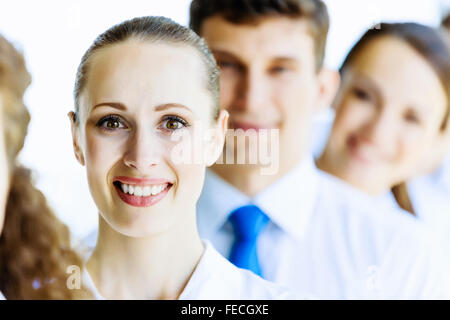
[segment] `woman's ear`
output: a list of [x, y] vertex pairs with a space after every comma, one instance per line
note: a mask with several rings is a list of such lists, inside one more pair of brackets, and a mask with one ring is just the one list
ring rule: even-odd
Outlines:
[[221, 109], [218, 118], [216, 122], [212, 129], [213, 130], [211, 139], [208, 142], [208, 146], [205, 159], [205, 163], [207, 167], [212, 166], [222, 154], [224, 146], [226, 134], [227, 135], [229, 114], [226, 110]]
[[320, 112], [331, 107], [336, 96], [339, 88], [340, 82], [340, 77], [339, 72], [324, 68], [318, 73], [319, 89], [318, 101], [316, 105], [316, 112]]
[[79, 142], [79, 128], [77, 122], [77, 115], [72, 111], [68, 113], [69, 118], [71, 122], [71, 128], [73, 144], [74, 152], [76, 158], [81, 165], [84, 166], [85, 164], [84, 156], [81, 148]]

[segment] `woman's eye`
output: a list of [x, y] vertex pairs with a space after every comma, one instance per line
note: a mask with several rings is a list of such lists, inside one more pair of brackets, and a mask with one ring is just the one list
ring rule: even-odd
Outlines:
[[405, 114], [404, 119], [409, 123], [414, 124], [418, 124], [420, 123], [420, 119], [414, 114], [412, 113], [409, 113]]
[[187, 122], [183, 119], [179, 117], [175, 116], [171, 116], [164, 119], [159, 127], [163, 130], [172, 132], [175, 131], [182, 129], [189, 126]]
[[183, 126], [179, 121], [173, 120], [167, 120], [165, 125], [166, 129], [172, 130], [176, 130], [182, 128]]
[[371, 95], [364, 90], [359, 88], [355, 88], [353, 89], [353, 93], [358, 99], [362, 100], [367, 101], [371, 100]]
[[98, 122], [97, 126], [103, 129], [107, 130], [111, 130], [123, 129], [127, 128], [124, 123], [122, 119], [116, 116], [110, 116], [103, 118]]

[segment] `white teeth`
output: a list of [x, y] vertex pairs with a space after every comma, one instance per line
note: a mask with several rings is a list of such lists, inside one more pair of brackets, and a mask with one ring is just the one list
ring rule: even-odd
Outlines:
[[139, 197], [142, 196], [142, 188], [138, 186], [136, 186], [134, 190], [134, 195]]
[[160, 192], [160, 188], [159, 190], [158, 186], [153, 186], [152, 189], [152, 195], [155, 195], [159, 193]]
[[143, 189], [143, 196], [146, 197], [151, 195], [152, 194], [152, 190], [151, 192], [152, 189], [148, 186], [145, 186]]
[[121, 188], [123, 192], [138, 197], [147, 197], [151, 195], [156, 195], [160, 193], [167, 188], [167, 184], [159, 185], [155, 185], [141, 186], [122, 184], [121, 182]]

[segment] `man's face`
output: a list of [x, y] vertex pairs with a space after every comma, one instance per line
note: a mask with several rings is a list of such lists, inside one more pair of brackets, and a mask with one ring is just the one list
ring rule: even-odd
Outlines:
[[230, 113], [230, 129], [280, 129], [280, 160], [290, 155], [294, 149], [301, 150], [308, 138], [309, 125], [313, 111], [319, 99], [319, 75], [316, 71], [316, 64], [314, 52], [314, 42], [305, 20], [282, 17], [267, 17], [250, 24], [234, 24], [216, 15], [204, 21], [201, 32], [215, 56], [221, 72], [220, 78], [221, 88], [220, 104]]

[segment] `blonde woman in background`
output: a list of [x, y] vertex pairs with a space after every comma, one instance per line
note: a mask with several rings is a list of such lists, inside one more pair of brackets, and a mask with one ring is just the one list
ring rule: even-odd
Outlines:
[[28, 112], [23, 102], [23, 96], [31, 80], [30, 76], [26, 68], [23, 56], [4, 37], [0, 36], [0, 299], [73, 299], [88, 298], [92, 296], [84, 289], [69, 290], [67, 286], [68, 275], [65, 270], [71, 265], [83, 266], [81, 260], [74, 251], [70, 250], [69, 233], [68, 228], [59, 221], [47, 205], [44, 195], [35, 188], [30, 171], [19, 164], [17, 160], [17, 156], [23, 146], [30, 117]]

